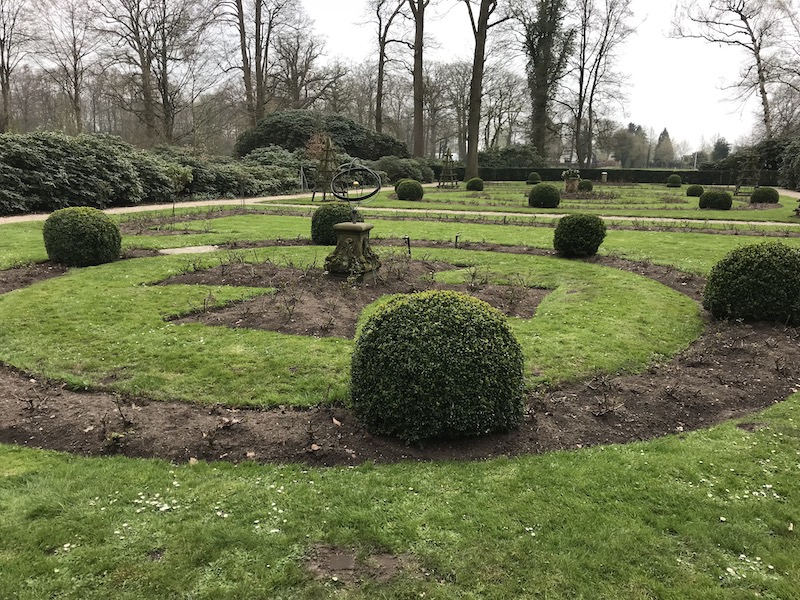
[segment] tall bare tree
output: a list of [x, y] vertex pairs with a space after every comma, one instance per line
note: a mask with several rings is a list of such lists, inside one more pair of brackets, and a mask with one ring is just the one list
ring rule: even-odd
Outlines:
[[0, 96], [2, 96], [2, 105], [0, 109], [0, 134], [8, 131], [11, 121], [11, 97], [12, 77], [14, 72], [25, 56], [33, 39], [33, 33], [31, 27], [32, 20], [29, 10], [29, 3], [24, 0], [0, 0]]
[[761, 118], [766, 139], [773, 137], [773, 127], [768, 86], [775, 72], [770, 50], [781, 36], [783, 16], [779, 9], [779, 3], [769, 0], [688, 0], [678, 4], [673, 24], [673, 37], [692, 38], [737, 48], [744, 51], [746, 58], [739, 81], [732, 86], [739, 91], [739, 99], [745, 99], [756, 93], [761, 104]]
[[486, 47], [488, 32], [491, 28], [509, 19], [509, 15], [502, 16], [491, 20], [498, 8], [498, 0], [478, 0], [477, 11], [474, 5], [474, 0], [462, 0], [467, 7], [475, 43], [472, 67], [472, 74], [470, 88], [470, 99], [467, 136], [467, 149], [465, 179], [469, 179], [478, 176], [478, 147], [480, 132], [481, 106], [483, 87], [483, 81], [486, 59]]
[[574, 148], [579, 166], [584, 167], [591, 162], [593, 153], [594, 124], [597, 117], [597, 109], [604, 93], [611, 87], [619, 87], [619, 82], [614, 73], [613, 64], [618, 48], [633, 31], [628, 21], [632, 16], [628, 0], [576, 0], [576, 46], [569, 80], [565, 83], [569, 97], [560, 101], [569, 111], [572, 123]]
[[370, 0], [370, 8], [377, 33], [378, 54], [377, 65], [377, 74], [375, 96], [375, 130], [380, 134], [383, 130], [383, 112], [384, 86], [388, 61], [388, 49], [391, 44], [407, 43], [402, 36], [394, 36], [394, 32], [400, 20], [406, 17], [404, 10], [408, 0]]
[[457, 141], [457, 151], [460, 159], [465, 159], [467, 152], [467, 125], [470, 102], [469, 94], [472, 75], [472, 65], [467, 61], [458, 61], [446, 65], [443, 76], [446, 83], [446, 92], [450, 108], [454, 116]]
[[424, 103], [424, 74], [423, 67], [425, 11], [432, 0], [407, 0], [414, 24], [413, 61], [413, 135], [412, 154], [416, 157], [421, 157], [425, 155]]

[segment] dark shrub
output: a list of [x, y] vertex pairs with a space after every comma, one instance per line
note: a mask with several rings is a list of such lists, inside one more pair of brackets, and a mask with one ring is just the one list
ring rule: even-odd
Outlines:
[[704, 209], [729, 210], [732, 206], [732, 196], [730, 192], [718, 190], [708, 190], [703, 192], [699, 198], [699, 208]]
[[585, 179], [581, 179], [578, 184], [578, 192], [593, 192], [593, 184], [591, 180]]
[[543, 180], [542, 179], [541, 175], [537, 172], [533, 172], [529, 173], [527, 178], [526, 183], [534, 185], [539, 183]]
[[688, 186], [686, 192], [687, 197], [699, 197], [703, 194], [704, 188], [700, 185], [694, 184]]
[[408, 156], [408, 151], [403, 143], [385, 134], [379, 134], [358, 124], [351, 119], [338, 115], [321, 115], [308, 110], [288, 110], [271, 113], [257, 123], [255, 127], [242, 133], [237, 140], [234, 149], [236, 155], [242, 157], [258, 148], [276, 145], [291, 151], [305, 148], [315, 132], [329, 134], [334, 144], [352, 156], [372, 160], [388, 155]]
[[740, 247], [732, 251], [713, 267], [707, 281], [703, 296], [703, 306], [719, 319], [738, 319], [768, 321], [793, 324], [800, 324], [800, 250], [778, 242], [768, 242]]
[[754, 190], [750, 197], [750, 203], [779, 203], [779, 193], [775, 188], [764, 186], [766, 187], [759, 187]]
[[424, 194], [424, 190], [420, 182], [412, 179], [407, 179], [402, 181], [397, 185], [396, 190], [397, 196], [399, 200], [410, 201], [417, 201], [422, 199]]
[[681, 175], [674, 173], [669, 175], [667, 179], [667, 184], [666, 182], [667, 187], [681, 187], [682, 183]]
[[556, 227], [553, 240], [554, 248], [558, 254], [567, 258], [592, 256], [596, 254], [606, 235], [606, 227], [604, 221], [598, 216], [587, 214], [571, 214], [560, 219]]
[[544, 161], [538, 154], [532, 145], [520, 144], [513, 144], [502, 148], [494, 148], [484, 151], [478, 152], [478, 161], [482, 168], [491, 168], [495, 169], [512, 168], [528, 168], [544, 166]]
[[484, 181], [480, 178], [477, 177], [469, 179], [466, 183], [466, 191], [483, 191], [484, 187]]
[[419, 159], [400, 158], [396, 156], [384, 156], [373, 162], [373, 167], [378, 170], [386, 172], [390, 180], [395, 182], [401, 179], [414, 179], [421, 182], [433, 182], [434, 172], [423, 160]]
[[484, 302], [461, 293], [447, 291], [430, 291], [413, 294], [395, 296], [366, 321], [356, 341], [351, 370], [351, 394], [353, 411], [372, 434], [395, 436], [409, 442], [438, 437], [474, 436], [494, 432], [508, 431], [519, 426], [523, 415], [524, 381], [522, 351], [503, 314]]
[[44, 243], [48, 256], [51, 261], [73, 267], [82, 267], [102, 264], [116, 260], [121, 254], [121, 235], [118, 227], [112, 219], [100, 210], [89, 207], [71, 207], [54, 211], [44, 223], [43, 230]]
[[539, 208], [556, 208], [560, 203], [560, 191], [556, 186], [546, 183], [541, 183], [532, 187], [528, 197], [528, 202], [529, 206]]
[[[313, 243], [321, 245], [335, 245], [337, 242], [337, 237], [335, 232], [333, 226], [340, 223], [353, 221], [353, 215], [349, 203], [341, 202], [322, 203], [315, 211], [312, 216], [311, 229], [311, 238]], [[363, 219], [359, 212], [355, 212], [355, 220], [362, 223]]]

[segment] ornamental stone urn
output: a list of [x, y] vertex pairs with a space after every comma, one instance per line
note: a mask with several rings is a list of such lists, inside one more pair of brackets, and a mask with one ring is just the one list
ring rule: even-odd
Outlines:
[[570, 177], [565, 179], [565, 193], [577, 193], [578, 189], [578, 185], [580, 181], [579, 177]]
[[367, 223], [342, 222], [333, 226], [337, 239], [336, 249], [325, 260], [325, 270], [334, 275], [347, 276], [359, 276], [372, 271], [377, 271], [381, 265], [380, 261], [371, 248], [369, 238], [369, 232], [375, 225]]

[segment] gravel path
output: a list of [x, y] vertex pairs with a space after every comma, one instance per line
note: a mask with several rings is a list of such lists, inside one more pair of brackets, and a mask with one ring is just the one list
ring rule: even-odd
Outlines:
[[[255, 205], [267, 203], [271, 206], [287, 208], [308, 208], [308, 205], [291, 204], [286, 200], [309, 198], [311, 193], [235, 199], [224, 199], [182, 202], [174, 204], [141, 205], [108, 209], [104, 212], [111, 214], [125, 214], [170, 209], [174, 206], [181, 208], [228, 205]], [[485, 211], [449, 210], [383, 208], [364, 206], [359, 209], [366, 212], [387, 212], [417, 214], [439, 214], [496, 216], [540, 218], [560, 218], [566, 214], [546, 213], [522, 213]], [[662, 217], [645, 217], [607, 216], [600, 215], [605, 219], [619, 221], [640, 221], [668, 223], [703, 223], [710, 222], [724, 224], [800, 227], [800, 219], [796, 222], [751, 221], [729, 220], [685, 219]], [[20, 222], [43, 221], [50, 215], [46, 214], [29, 214], [17, 216], [0, 217], [0, 225]], [[778, 188], [779, 194], [800, 200], [800, 192]]]

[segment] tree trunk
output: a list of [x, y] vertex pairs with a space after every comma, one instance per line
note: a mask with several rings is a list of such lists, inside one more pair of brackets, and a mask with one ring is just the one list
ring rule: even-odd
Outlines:
[[248, 116], [251, 125], [256, 125], [256, 115], [253, 90], [252, 71], [248, 51], [247, 36], [245, 26], [245, 21], [244, 10], [242, 0], [236, 0], [237, 22], [239, 33], [239, 38], [245, 94], [245, 103]]
[[386, 55], [386, 43], [383, 39], [379, 44], [379, 53], [377, 75], [375, 103], [375, 130], [378, 134], [383, 132], [383, 103], [385, 71]]
[[481, 0], [478, 19], [473, 30], [475, 40], [475, 44], [470, 92], [470, 98], [467, 129], [467, 152], [465, 176], [465, 181], [478, 176], [479, 169], [478, 160], [478, 147], [480, 126], [483, 74], [484, 76], [486, 42], [489, 25], [490, 8], [497, 0]]
[[424, 12], [430, 0], [409, 0], [415, 23], [415, 30], [413, 76], [413, 145], [412, 153], [414, 157], [425, 157], [424, 128], [424, 94], [423, 59], [424, 25]]

